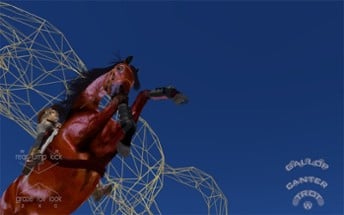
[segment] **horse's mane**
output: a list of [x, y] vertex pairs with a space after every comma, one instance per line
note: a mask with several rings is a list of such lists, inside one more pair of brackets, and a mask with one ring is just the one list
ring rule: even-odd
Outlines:
[[57, 105], [61, 107], [58, 109], [60, 116], [61, 121], [63, 121], [67, 119], [70, 113], [73, 104], [75, 100], [79, 97], [80, 93], [84, 91], [94, 80], [111, 70], [115, 65], [121, 62], [122, 61], [119, 61], [110, 66], [102, 68], [96, 68], [91, 70], [85, 71], [81, 71], [79, 76], [72, 80], [67, 83], [67, 88], [66, 99], [62, 101]]

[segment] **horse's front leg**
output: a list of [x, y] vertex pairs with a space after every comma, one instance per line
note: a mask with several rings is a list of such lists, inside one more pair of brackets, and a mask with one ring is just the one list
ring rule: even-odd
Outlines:
[[156, 100], [162, 100], [171, 99], [174, 103], [179, 104], [186, 104], [188, 101], [187, 97], [175, 88], [173, 87], [161, 87], [151, 90], [147, 90], [141, 91], [134, 102], [132, 106], [131, 111], [133, 118], [134, 121], [137, 122], [142, 111], [146, 103], [149, 99]]
[[88, 140], [97, 135], [106, 125], [112, 117], [116, 112], [118, 108], [118, 105], [122, 103], [122, 102], [127, 98], [121, 95], [115, 96], [117, 97], [112, 98], [108, 105], [101, 111], [94, 116], [89, 122], [88, 127], [87, 125], [87, 130], [83, 136], [82, 135], [82, 140]]
[[173, 87], [162, 87], [151, 90], [145, 90], [140, 92], [132, 106], [131, 111], [127, 103], [120, 104], [118, 108], [119, 112], [119, 119], [123, 129], [125, 136], [118, 145], [117, 150], [122, 156], [128, 156], [130, 152], [130, 146], [132, 138], [135, 133], [136, 129], [136, 124], [143, 109], [143, 108], [149, 99], [160, 100], [168, 99], [172, 99], [176, 104], [184, 104], [188, 102], [188, 98], [175, 88]]
[[154, 89], [149, 91], [149, 98], [154, 99], [152, 100], [170, 99], [176, 104], [186, 104], [188, 101], [187, 97], [175, 88], [171, 86], [167, 87], [162, 87]]

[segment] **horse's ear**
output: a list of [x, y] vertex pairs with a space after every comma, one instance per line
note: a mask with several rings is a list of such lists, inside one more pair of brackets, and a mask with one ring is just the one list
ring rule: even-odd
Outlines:
[[134, 75], [135, 77], [134, 85], [134, 89], [137, 90], [140, 88], [140, 82], [138, 76], [139, 69], [135, 69]]
[[131, 62], [133, 58], [133, 56], [128, 56], [124, 61], [125, 63], [129, 65]]

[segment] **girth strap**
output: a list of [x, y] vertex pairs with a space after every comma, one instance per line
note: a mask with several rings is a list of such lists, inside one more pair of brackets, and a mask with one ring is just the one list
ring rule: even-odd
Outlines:
[[104, 174], [106, 170], [106, 169], [103, 164], [99, 161], [94, 160], [90, 160], [70, 159], [51, 159], [50, 155], [48, 155], [47, 158], [50, 162], [57, 164], [57, 166], [68, 168], [72, 168], [83, 169], [91, 170], [95, 171], [101, 175], [102, 178]]

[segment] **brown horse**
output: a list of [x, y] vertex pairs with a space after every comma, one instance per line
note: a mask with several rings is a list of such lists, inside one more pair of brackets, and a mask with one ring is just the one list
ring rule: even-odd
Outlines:
[[[141, 91], [132, 105], [131, 109], [127, 108], [127, 95], [132, 87], [139, 88], [136, 68], [130, 65], [132, 57], [128, 58], [109, 67], [100, 69], [96, 69], [89, 72], [84, 72], [82, 76], [71, 82], [69, 87], [71, 92], [67, 98], [62, 104], [65, 111], [63, 125], [43, 155], [41, 162], [29, 176], [21, 175], [17, 178], [13, 182], [3, 194], [0, 203], [0, 214], [70, 214], [78, 208], [83, 202], [89, 198], [105, 171], [106, 166], [116, 154], [120, 142], [129, 148], [132, 135], [135, 131], [135, 125], [146, 102], [152, 98], [171, 98], [177, 103], [185, 103], [187, 98], [173, 87], [165, 87]], [[107, 95], [112, 98], [102, 110], [98, 107], [102, 98]], [[119, 110], [119, 120], [113, 120], [113, 115]], [[122, 107], [122, 114], [120, 111], [118, 107]]]

